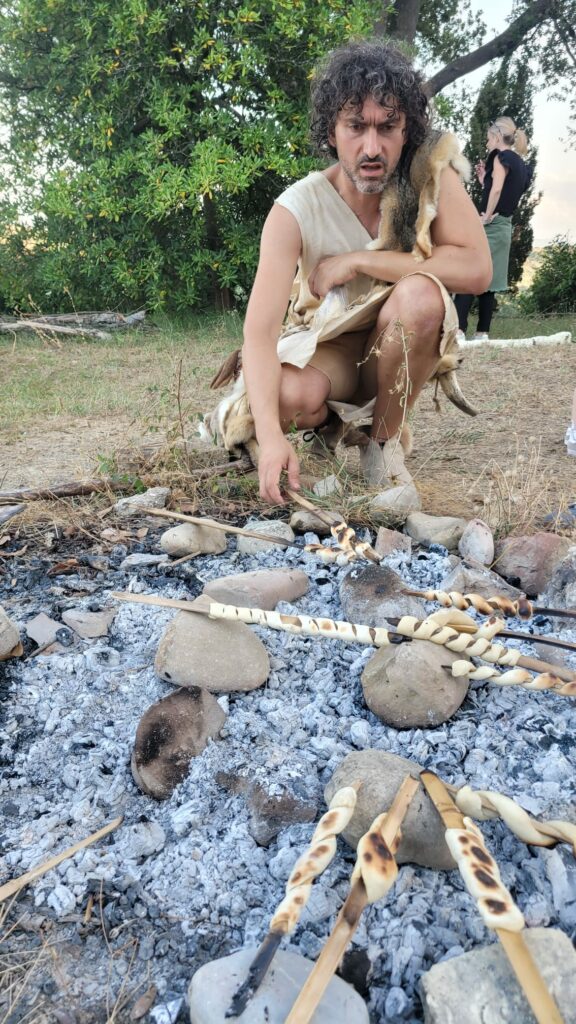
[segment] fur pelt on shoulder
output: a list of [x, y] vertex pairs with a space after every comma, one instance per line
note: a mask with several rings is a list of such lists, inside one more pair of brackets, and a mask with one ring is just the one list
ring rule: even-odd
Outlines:
[[367, 248], [411, 252], [418, 262], [428, 258], [432, 255], [431, 225], [437, 214], [442, 171], [451, 166], [465, 182], [470, 177], [470, 166], [460, 149], [459, 142], [454, 134], [431, 130], [413, 156], [408, 175], [395, 173], [389, 181], [383, 194], [380, 208], [381, 217], [378, 237], [368, 244]]

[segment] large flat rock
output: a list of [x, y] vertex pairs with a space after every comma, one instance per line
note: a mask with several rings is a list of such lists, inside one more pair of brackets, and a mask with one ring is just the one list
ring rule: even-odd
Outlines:
[[[420, 982], [425, 1013], [425, 1024], [534, 1024], [535, 1019], [500, 943], [496, 942], [488, 946], [466, 953], [434, 966], [423, 975]], [[564, 1024], [576, 1024], [576, 953], [567, 935], [557, 929], [533, 928], [523, 932], [528, 946], [560, 1010]]]

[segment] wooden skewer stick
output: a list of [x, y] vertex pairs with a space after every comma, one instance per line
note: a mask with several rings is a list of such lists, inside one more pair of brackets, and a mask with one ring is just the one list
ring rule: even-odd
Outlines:
[[329, 809], [321, 818], [313, 834], [308, 848], [297, 861], [286, 884], [286, 894], [273, 915], [268, 932], [250, 965], [247, 976], [234, 995], [225, 1017], [238, 1017], [243, 1013], [249, 1001], [253, 997], [263, 981], [282, 939], [293, 931], [310, 896], [314, 879], [320, 875], [332, 861], [337, 849], [336, 837], [348, 824], [356, 807], [357, 793], [361, 783], [353, 783], [352, 786], [340, 788], [330, 802]]
[[20, 891], [20, 890], [58, 865], [65, 860], [71, 857], [80, 850], [91, 845], [117, 828], [123, 821], [123, 817], [118, 817], [96, 832], [51, 858], [47, 861], [24, 874], [6, 883], [0, 887], [0, 902]]
[[[497, 632], [500, 637], [512, 639], [518, 639], [528, 643], [539, 643], [564, 649], [576, 651], [576, 644], [574, 643], [559, 640], [552, 636], [530, 634], [519, 631], [508, 630], [500, 627]], [[450, 621], [444, 623], [449, 627], [461, 632], [469, 634], [473, 634], [478, 631], [477, 625], [468, 625]]]
[[113, 592], [112, 596], [118, 600], [174, 608], [208, 616], [209, 618], [243, 622], [247, 624], [260, 625], [297, 635], [319, 636], [349, 642], [366, 644], [378, 647], [398, 643], [406, 642], [408, 638], [380, 627], [369, 627], [364, 625], [322, 618], [313, 618], [305, 615], [293, 616], [256, 608], [243, 608], [212, 601], [208, 595], [202, 595], [193, 602], [147, 595]]
[[432, 615], [422, 621], [410, 615], [399, 618], [387, 618], [388, 623], [395, 627], [398, 633], [418, 639], [427, 639], [434, 643], [445, 646], [449, 649], [471, 657], [478, 657], [489, 662], [513, 667], [517, 665], [540, 673], [549, 672], [566, 681], [573, 681], [576, 677], [576, 673], [570, 669], [521, 655], [519, 651], [508, 648], [498, 644], [491, 644], [490, 640], [482, 636], [480, 632], [470, 637], [446, 626], [441, 626]]
[[393, 855], [397, 848], [400, 827], [420, 782], [409, 775], [401, 785], [388, 812], [377, 817], [369, 830], [358, 842], [358, 858], [352, 874], [350, 892], [339, 913], [333, 929], [321, 953], [286, 1019], [284, 1024], [308, 1024], [314, 1013], [358, 925], [363, 911], [367, 904], [382, 898], [390, 889], [398, 874], [398, 869]]
[[337, 543], [338, 547], [352, 558], [358, 558], [367, 560], [377, 564], [381, 562], [382, 558], [368, 542], [360, 541], [352, 528], [342, 519], [335, 520], [334, 514], [323, 512], [297, 492], [289, 488], [285, 488], [285, 492], [291, 500], [312, 512], [326, 524], [330, 527], [331, 533]]
[[457, 807], [442, 780], [431, 771], [422, 771], [420, 777], [444, 824], [446, 842], [457, 864], [468, 891], [476, 901], [484, 923], [497, 933], [517, 979], [539, 1024], [563, 1024], [559, 1010], [544, 981], [523, 936], [524, 918], [501, 879], [497, 864], [485, 846], [482, 833]]
[[143, 514], [185, 522], [218, 530], [231, 534], [249, 537], [274, 543], [285, 548], [295, 547], [302, 551], [302, 546], [281, 538], [234, 526], [227, 523], [221, 523], [210, 518], [197, 517], [174, 512], [164, 509], [138, 507]]
[[[340, 550], [329, 548], [319, 544], [311, 544], [303, 545], [281, 538], [237, 527], [211, 519], [191, 516], [173, 512], [163, 509], [148, 509], [140, 508], [141, 512], [164, 518], [173, 519], [211, 528], [234, 535], [244, 536], [273, 543], [283, 548], [292, 548], [302, 552], [310, 552], [325, 562], [334, 562], [339, 560], [350, 561], [358, 557], [364, 557], [375, 560], [361, 550], [365, 548], [374, 551], [367, 543], [357, 541], [356, 548], [350, 545], [342, 546]], [[190, 554], [170, 563], [167, 568], [175, 566], [196, 556]], [[336, 527], [332, 527], [333, 534], [337, 540]], [[377, 561], [381, 561], [378, 555], [374, 552]], [[346, 525], [339, 524], [338, 529]]]
[[147, 595], [113, 592], [112, 596], [118, 600], [175, 608], [209, 616], [210, 618], [244, 622], [301, 635], [320, 636], [379, 647], [412, 639], [426, 639], [455, 651], [483, 658], [493, 663], [515, 666], [519, 665], [542, 673], [549, 672], [559, 678], [570, 682], [576, 679], [576, 675], [570, 670], [520, 655], [518, 651], [507, 649], [500, 645], [493, 645], [485, 638], [473, 636], [469, 639], [455, 630], [440, 626], [433, 620], [418, 620], [410, 616], [387, 620], [397, 627], [397, 631], [323, 618], [313, 618], [304, 615], [292, 616], [256, 608], [241, 608], [212, 601], [207, 597], [203, 608], [197, 599], [195, 603]]

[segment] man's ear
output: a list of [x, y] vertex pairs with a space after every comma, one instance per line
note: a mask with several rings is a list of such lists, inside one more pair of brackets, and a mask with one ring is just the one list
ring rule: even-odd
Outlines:
[[336, 145], [335, 134], [333, 131], [328, 134], [328, 141], [331, 147], [335, 150], [336, 150]]

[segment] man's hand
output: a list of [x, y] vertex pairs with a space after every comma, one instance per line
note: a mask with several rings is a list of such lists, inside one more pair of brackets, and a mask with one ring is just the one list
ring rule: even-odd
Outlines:
[[487, 213], [481, 213], [480, 216], [481, 221], [484, 225], [489, 224], [499, 215], [497, 214], [488, 215]]
[[258, 465], [258, 470], [260, 486], [260, 498], [275, 505], [284, 503], [279, 486], [280, 474], [285, 470], [288, 475], [288, 481], [289, 487], [295, 490], [300, 490], [299, 464], [298, 459], [290, 442], [281, 434], [277, 439], [260, 444], [260, 455]]
[[328, 257], [320, 261], [310, 275], [308, 281], [310, 290], [316, 298], [322, 298], [334, 287], [345, 284], [356, 276], [357, 272], [354, 266], [354, 253], [348, 253], [340, 255]]

